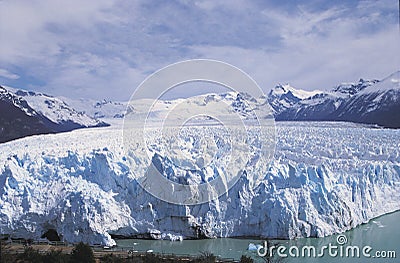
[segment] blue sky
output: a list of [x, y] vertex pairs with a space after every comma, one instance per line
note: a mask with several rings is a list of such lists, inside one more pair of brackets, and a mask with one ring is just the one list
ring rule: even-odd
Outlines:
[[101, 0], [91, 1], [71, 0], [67, 1], [49, 0], [2, 0], [0, 4], [0, 84], [65, 96], [127, 100], [135, 89], [149, 74], [171, 63], [194, 58], [205, 58], [222, 60], [240, 68], [252, 76], [266, 93], [278, 83], [289, 83], [294, 87], [309, 90], [316, 89], [327, 90], [341, 82], [352, 82], [362, 78], [383, 78], [400, 68], [400, 43], [397, 0], [327, 1], [232, 0], [118, 1]]

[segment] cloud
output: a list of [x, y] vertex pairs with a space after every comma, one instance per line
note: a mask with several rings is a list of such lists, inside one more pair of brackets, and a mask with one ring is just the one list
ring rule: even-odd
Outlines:
[[65, 29], [69, 30], [74, 28], [85, 29], [89, 29], [99, 22], [108, 21], [110, 14], [104, 10], [111, 7], [108, 1], [85, 1], [85, 2], [74, 0], [66, 2], [64, 1], [53, 1], [45, 0], [43, 1], [2, 1], [0, 11], [0, 33], [3, 39], [7, 39], [7, 41], [3, 41], [1, 46], [0, 59], [15, 63], [31, 59], [34, 61], [59, 54], [65, 36], [63, 34]]
[[209, 58], [223, 60], [245, 70], [266, 90], [281, 82], [288, 82], [302, 89], [329, 88], [341, 81], [353, 81], [359, 78], [383, 77], [399, 68], [398, 54], [399, 38], [397, 28], [397, 4], [391, 0], [375, 1], [295, 1], [290, 5], [275, 0], [263, 1], [212, 1], [208, 0], [144, 1], [68, 1], [0, 1], [0, 37], [7, 40], [0, 45], [0, 67], [16, 76], [7, 79], [7, 74], [0, 74], [0, 80], [8, 85], [31, 88], [57, 95], [98, 98], [129, 99], [133, 89], [143, 81], [147, 75], [171, 63], [192, 58]]
[[108, 98], [112, 98], [116, 99], [125, 100], [129, 99], [134, 90], [146, 76], [141, 71], [134, 68], [119, 58], [105, 58], [89, 53], [85, 53], [78, 56], [71, 56], [64, 64], [62, 68], [58, 70], [49, 82], [43, 88], [46, 90], [51, 90], [53, 94], [57, 94], [64, 95], [57, 87], [67, 87], [67, 94], [72, 97]]
[[[303, 89], [330, 89], [341, 82], [347, 82], [356, 81], [359, 77], [374, 78], [382, 78], [399, 68], [398, 48], [400, 44], [397, 25], [390, 22], [391, 17], [384, 17], [380, 13], [378, 21], [374, 18], [376, 14], [371, 13], [368, 9], [363, 9], [366, 13], [358, 11], [348, 15], [349, 10], [336, 7], [316, 12], [312, 12], [300, 7], [297, 13], [279, 12], [270, 9], [262, 11], [263, 15], [267, 16], [275, 26], [282, 41], [279, 48], [259, 50], [234, 46], [195, 46], [192, 50], [200, 56], [223, 60], [236, 65], [240, 65], [246, 71], [252, 75], [255, 79], [266, 91], [278, 83], [286, 82]], [[374, 30], [365, 30], [367, 21], [375, 26]]]
[[5, 69], [0, 68], [0, 76], [4, 78], [16, 80], [17, 79], [19, 79], [19, 75], [12, 73]]

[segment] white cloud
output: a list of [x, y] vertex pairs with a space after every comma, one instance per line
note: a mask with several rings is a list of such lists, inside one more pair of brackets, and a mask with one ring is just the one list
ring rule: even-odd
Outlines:
[[[130, 66], [124, 61], [118, 58], [105, 58], [94, 55], [90, 53], [86, 53], [81, 56], [72, 56], [64, 63], [63, 67], [54, 74], [51, 79], [42, 89], [52, 90], [52, 93], [58, 95], [68, 95], [72, 97], [110, 98], [122, 100], [127, 100], [131, 96], [137, 85], [147, 76], [140, 71]], [[65, 87], [63, 89], [57, 87]]]
[[372, 0], [362, 0], [358, 2], [357, 8], [361, 10], [363, 10], [363, 12], [367, 12], [381, 10], [386, 10], [397, 11], [398, 9], [398, 1], [394, 0], [378, 0], [380, 1]]
[[12, 73], [5, 69], [0, 68], [0, 76], [8, 79], [14, 79], [14, 80], [19, 78], [19, 75]]
[[62, 34], [63, 28], [72, 28], [77, 27], [89, 30], [94, 24], [108, 19], [108, 13], [103, 11], [110, 7], [110, 1], [79, 1], [75, 0], [69, 1], [53, 1], [48, 0], [44, 1], [2, 1], [0, 11], [0, 36], [8, 41], [2, 41], [0, 52], [0, 59], [13, 63], [20, 63], [30, 59], [34, 61], [55, 56], [60, 52], [63, 38]]
[[[164, 66], [181, 60], [193, 58], [210, 58], [223, 60], [243, 69], [257, 80], [267, 90], [279, 82], [288, 82], [302, 89], [329, 88], [341, 81], [353, 81], [358, 78], [382, 77], [399, 68], [398, 54], [399, 39], [397, 29], [397, 5], [393, 7], [393, 0], [374, 1], [364, 0], [355, 5], [344, 3], [337, 5], [329, 1], [329, 7], [302, 5], [281, 5], [276, 1], [213, 1], [205, 0], [189, 1], [185, 0], [167, 1], [55, 1], [49, 0], [33, 1], [0, 1], [0, 37], [7, 40], [0, 45], [0, 67], [21, 77], [16, 84], [27, 86], [34, 85], [26, 81], [37, 80], [35, 88], [59, 95], [100, 98], [105, 97], [127, 99], [133, 90], [147, 75]], [[8, 84], [13, 82], [5, 76], [0, 76]]]
[[250, 1], [242, 0], [232, 0], [228, 1], [222, 0], [196, 0], [198, 1], [194, 1], [195, 5], [203, 9], [208, 10], [213, 10], [221, 8], [224, 8], [236, 11], [240, 11], [242, 12], [245, 10], [250, 8], [252, 4]]
[[[286, 82], [303, 89], [329, 89], [341, 82], [354, 81], [361, 77], [368, 78], [382, 78], [398, 69], [400, 65], [398, 53], [400, 44], [397, 25], [388, 23], [382, 28], [366, 32], [362, 29], [366, 20], [372, 21], [371, 17], [377, 15], [372, 13], [364, 14], [353, 14], [353, 16], [344, 16], [346, 9], [333, 8], [324, 11], [312, 12], [302, 9], [295, 14], [278, 12], [274, 10], [264, 10], [262, 14], [266, 16], [275, 24], [283, 43], [279, 48], [259, 50], [230, 46], [199, 46], [193, 47], [194, 52], [201, 56], [223, 60], [241, 67], [253, 76], [256, 80], [266, 91], [281, 82]], [[380, 21], [385, 20], [380, 14]]]

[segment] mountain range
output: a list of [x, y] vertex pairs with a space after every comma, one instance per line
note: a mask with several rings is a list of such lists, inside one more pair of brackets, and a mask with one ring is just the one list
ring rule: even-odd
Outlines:
[[[245, 94], [228, 93], [224, 94], [208, 94], [190, 98], [187, 103], [193, 105], [205, 105], [222, 101], [232, 106], [232, 110], [237, 113], [243, 118], [253, 118], [252, 111], [256, 112], [258, 116], [263, 118], [271, 115], [263, 106], [266, 101], [270, 104], [276, 121], [342, 121], [371, 124], [388, 128], [400, 128], [400, 71], [398, 71], [381, 80], [367, 80], [361, 79], [355, 83], [343, 83], [328, 91], [307, 91], [294, 88], [288, 84], [278, 85], [269, 92], [266, 97], [255, 99], [248, 99]], [[88, 99], [74, 99], [62, 97], [58, 98], [41, 93], [0, 86], [0, 143], [31, 135], [64, 132], [80, 128], [108, 126], [107, 122], [124, 118], [128, 103], [108, 100], [97, 101]], [[163, 117], [176, 105], [182, 102], [182, 98], [171, 101], [159, 101], [154, 105], [153, 116]], [[138, 101], [135, 106], [141, 107], [148, 104]], [[136, 110], [129, 106], [128, 110]]]
[[80, 128], [108, 126], [105, 122], [90, 117], [84, 113], [76, 110], [60, 99], [45, 94], [21, 90], [0, 86], [0, 143], [32, 135], [55, 133], [69, 131]]
[[267, 99], [274, 111], [274, 116], [277, 121], [346, 121], [360, 123], [374, 124], [389, 128], [400, 128], [400, 71], [398, 71], [381, 80], [367, 80], [361, 79], [356, 83], [350, 83], [340, 84], [330, 91], [304, 91], [295, 89], [289, 85], [279, 85], [272, 89], [268, 95]]

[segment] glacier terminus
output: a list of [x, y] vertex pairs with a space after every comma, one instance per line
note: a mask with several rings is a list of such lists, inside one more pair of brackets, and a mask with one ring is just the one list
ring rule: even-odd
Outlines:
[[[343, 232], [378, 216], [400, 209], [400, 130], [375, 128], [367, 125], [338, 122], [276, 122], [276, 147], [274, 159], [266, 166], [258, 167], [243, 172], [236, 184], [225, 194], [210, 202], [196, 205], [180, 205], [168, 203], [152, 196], [137, 183], [124, 152], [121, 136], [121, 127], [114, 125], [109, 127], [82, 129], [60, 134], [36, 135], [0, 144], [0, 232], [15, 238], [27, 238], [38, 239], [50, 230], [55, 230], [62, 240], [69, 242], [83, 241], [92, 244], [115, 245], [115, 237], [133, 237], [178, 240], [182, 239], [250, 236], [291, 239], [301, 237], [320, 237]], [[199, 174], [178, 174], [167, 156], [155, 154], [152, 160], [166, 177], [174, 181], [202, 180]], [[254, 188], [253, 173], [260, 174], [262, 179]], [[211, 169], [206, 176], [215, 176], [219, 169]], [[144, 162], [147, 156], [137, 156], [137, 163]], [[197, 141], [189, 141], [193, 146]]]

